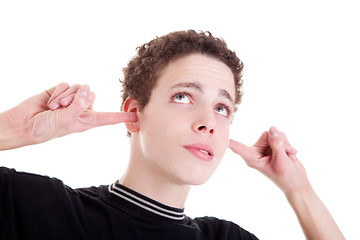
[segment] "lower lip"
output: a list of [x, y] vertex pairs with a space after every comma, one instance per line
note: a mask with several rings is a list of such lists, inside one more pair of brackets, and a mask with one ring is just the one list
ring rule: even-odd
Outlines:
[[211, 161], [213, 157], [207, 154], [202, 152], [197, 149], [193, 148], [185, 148], [197, 157], [201, 159], [202, 160], [207, 161]]

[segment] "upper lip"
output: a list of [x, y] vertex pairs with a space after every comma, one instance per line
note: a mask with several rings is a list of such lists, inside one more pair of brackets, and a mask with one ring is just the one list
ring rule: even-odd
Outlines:
[[196, 144], [185, 145], [184, 148], [191, 149], [203, 150], [209, 153], [211, 157], [212, 155], [213, 157], [213, 152], [212, 148], [208, 145], [207, 145], [200, 143], [194, 143]]

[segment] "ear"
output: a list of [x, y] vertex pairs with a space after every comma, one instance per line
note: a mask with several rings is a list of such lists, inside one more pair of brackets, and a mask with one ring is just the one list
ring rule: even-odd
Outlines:
[[[137, 100], [129, 98], [127, 98], [124, 103], [123, 108], [124, 112], [138, 112], [138, 104]], [[132, 133], [138, 132], [140, 128], [139, 127], [139, 118], [137, 122], [125, 122], [125, 125], [128, 131]]]

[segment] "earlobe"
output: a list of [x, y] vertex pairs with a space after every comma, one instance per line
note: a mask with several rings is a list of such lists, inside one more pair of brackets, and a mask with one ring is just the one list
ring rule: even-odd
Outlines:
[[[137, 100], [129, 98], [128, 97], [125, 101], [124, 106], [123, 105], [124, 112], [138, 112], [138, 104]], [[138, 132], [140, 130], [139, 125], [139, 117], [137, 122], [126, 122], [125, 125], [128, 131], [132, 133]]]

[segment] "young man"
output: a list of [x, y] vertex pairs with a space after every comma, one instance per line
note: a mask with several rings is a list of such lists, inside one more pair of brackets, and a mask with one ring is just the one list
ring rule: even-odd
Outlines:
[[206, 182], [219, 164], [227, 147], [240, 155], [248, 165], [257, 169], [267, 176], [281, 188], [293, 208], [308, 239], [344, 239], [330, 214], [312, 189], [303, 167], [296, 157], [296, 150], [291, 147], [285, 135], [273, 127], [262, 135], [256, 144], [250, 147], [229, 139], [229, 130], [237, 104], [241, 101], [241, 80], [242, 64], [233, 52], [227, 49], [225, 42], [206, 33], [187, 31], [171, 33], [138, 48], [138, 55], [130, 61], [124, 72], [123, 91], [123, 113], [99, 113], [92, 110], [94, 95], [87, 86], [69, 86], [63, 83], [43, 93], [30, 98], [19, 105], [0, 115], [0, 149], [4, 150], [42, 142], [75, 132], [84, 131], [96, 126], [124, 122], [129, 132], [131, 148], [129, 164], [123, 176], [116, 182], [110, 185], [83, 189], [71, 189], [58, 180], [32, 174], [16, 172], [12, 169], [0, 168], [0, 217], [1, 237], [5, 239], [257, 239], [254, 235], [231, 222], [209, 217], [191, 219], [183, 213], [186, 198], [191, 186]]

